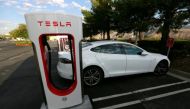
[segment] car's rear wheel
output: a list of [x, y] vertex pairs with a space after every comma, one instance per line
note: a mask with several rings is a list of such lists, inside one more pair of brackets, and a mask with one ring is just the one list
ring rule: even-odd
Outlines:
[[103, 70], [102, 72], [101, 68], [97, 67], [92, 66], [94, 67], [89, 67], [85, 69], [84, 68], [83, 76], [83, 80], [85, 84], [85, 85], [90, 86], [94, 86], [98, 84], [102, 81], [103, 77]]
[[154, 72], [156, 75], [163, 75], [167, 73], [169, 69], [168, 64], [169, 63], [165, 60], [161, 61], [157, 64], [157, 65]]

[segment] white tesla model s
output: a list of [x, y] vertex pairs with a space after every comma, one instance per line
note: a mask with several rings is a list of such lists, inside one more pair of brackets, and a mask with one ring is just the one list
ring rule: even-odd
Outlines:
[[[82, 77], [85, 84], [91, 86], [97, 85], [104, 78], [114, 77], [119, 76], [137, 74], [144, 73], [153, 72], [156, 74], [165, 74], [167, 73], [169, 68], [170, 62], [167, 56], [166, 56], [159, 54], [147, 52], [147, 51], [137, 46], [130, 43], [123, 42], [117, 41], [99, 41], [95, 42], [87, 42], [83, 44], [82, 45], [82, 52], [83, 72]], [[60, 60], [57, 65], [58, 73], [64, 78], [68, 79], [72, 79], [72, 65], [70, 62], [70, 52], [59, 52], [59, 60]]]

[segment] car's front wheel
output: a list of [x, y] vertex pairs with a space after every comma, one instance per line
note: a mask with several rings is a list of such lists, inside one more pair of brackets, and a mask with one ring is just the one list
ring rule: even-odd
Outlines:
[[160, 61], [157, 65], [154, 72], [156, 75], [162, 75], [167, 73], [169, 69], [168, 64], [168, 62], [164, 60], [162, 61]]
[[85, 85], [90, 86], [94, 86], [98, 84], [102, 81], [103, 77], [103, 72], [100, 68], [96, 67], [89, 67], [85, 69], [84, 68], [83, 76], [83, 80], [85, 84]]

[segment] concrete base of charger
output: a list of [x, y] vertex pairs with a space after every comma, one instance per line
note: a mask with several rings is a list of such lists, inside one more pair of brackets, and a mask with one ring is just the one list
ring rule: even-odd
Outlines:
[[[88, 95], [84, 95], [82, 104], [77, 105], [69, 108], [70, 109], [93, 109], [90, 99]], [[42, 103], [41, 108], [39, 109], [48, 109], [46, 105], [44, 104], [46, 103]], [[68, 108], [67, 107], [67, 109], [68, 109]]]

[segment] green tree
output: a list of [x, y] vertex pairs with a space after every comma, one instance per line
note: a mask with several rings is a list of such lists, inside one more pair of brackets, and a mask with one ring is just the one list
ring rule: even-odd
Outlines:
[[107, 39], [110, 39], [110, 33], [111, 25], [112, 11], [113, 13], [112, 8], [112, 0], [91, 0], [92, 6], [91, 11], [85, 11], [84, 13], [84, 9], [82, 12], [84, 16], [86, 24], [87, 24], [92, 28], [94, 29], [91, 29], [96, 31], [94, 32], [92, 33], [96, 33], [98, 30], [98, 33], [103, 33], [103, 35], [107, 34]]
[[28, 34], [27, 29], [25, 24], [19, 24], [19, 26], [13, 30], [9, 32], [11, 36], [11, 37], [16, 38], [20, 37], [21, 39], [21, 37], [24, 38], [28, 38]]
[[166, 42], [169, 36], [170, 30], [174, 29], [178, 29], [189, 23], [190, 19], [190, 1], [188, 0], [152, 0], [152, 3], [151, 3], [156, 9], [155, 13], [156, 15], [155, 19], [155, 23], [157, 23], [160, 27], [159, 31], [160, 30], [162, 34], [161, 41], [161, 49], [163, 54], [167, 53], [166, 52]]
[[141, 41], [141, 32], [144, 32], [149, 30], [153, 25], [153, 24], [152, 20], [155, 12], [155, 8], [150, 4], [150, 0], [115, 0], [114, 5], [115, 3], [115, 14], [114, 16], [116, 28], [118, 32], [129, 32], [133, 31], [137, 36], [137, 33], [139, 38]]
[[95, 19], [92, 12], [87, 10], [82, 10], [82, 13], [84, 16], [83, 31], [83, 36], [86, 37], [90, 36], [91, 39], [92, 37], [92, 35], [98, 34], [98, 29], [96, 24], [95, 23]]

